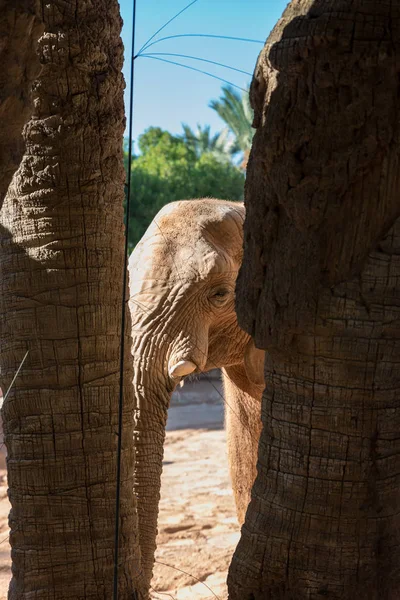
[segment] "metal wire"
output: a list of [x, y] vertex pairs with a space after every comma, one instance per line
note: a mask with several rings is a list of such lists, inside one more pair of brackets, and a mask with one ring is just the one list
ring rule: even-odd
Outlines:
[[170, 19], [151, 36], [143, 45], [140, 49], [138, 53], [139, 54], [148, 47], [149, 42], [154, 39], [155, 36], [159, 33], [178, 17], [189, 8], [199, 0], [193, 0], [180, 11], [176, 14]]
[[247, 75], [251, 77], [252, 73], [243, 70], [215, 61], [199, 57], [188, 55], [175, 53], [156, 52], [152, 53], [145, 53], [137, 55], [141, 57], [162, 56], [168, 56], [188, 59], [195, 60], [211, 64], [218, 66], [240, 73]]
[[[121, 319], [120, 363], [118, 421], [117, 458], [116, 491], [115, 520], [114, 570], [113, 583], [113, 600], [118, 600], [118, 582], [119, 548], [120, 510], [121, 472], [122, 437], [123, 419], [124, 364], [125, 344], [125, 318], [127, 306], [125, 301], [127, 288], [128, 246], [128, 240], [131, 194], [131, 173], [132, 151], [133, 115], [134, 68], [135, 27], [136, 29], [136, 0], [133, 0], [132, 31], [132, 39], [130, 81], [129, 129], [128, 154], [127, 195], [125, 230], [125, 242], [124, 251]], [[132, 592], [134, 600], [137, 600], [137, 595], [134, 588]]]
[[2, 401], [3, 405], [7, 398], [17, 377], [28, 355], [29, 351], [29, 349], [25, 354], [8, 388], [5, 395], [4, 396]]
[[201, 69], [198, 69], [194, 67], [173, 61], [168, 60], [160, 57], [147, 54], [143, 54], [138, 56], [135, 58], [139, 57], [152, 59], [178, 66], [197, 72], [207, 75], [213, 78], [223, 82], [244, 92], [247, 92], [247, 90], [223, 78], [219, 77]]
[[[209, 38], [230, 40], [251, 43], [265, 44], [265, 40], [258, 40], [254, 39], [237, 37], [233, 36], [228, 36], [212, 34], [177, 34], [175, 35], [167, 36], [159, 39], [149, 44], [147, 44], [145, 48], [146, 50], [152, 46], [159, 43], [159, 42], [164, 41], [171, 39], [190, 37], [202, 37]], [[140, 52], [144, 49], [142, 48], [135, 57], [140, 55]]]
[[177, 571], [178, 572], [182, 573], [191, 577], [197, 581], [199, 583], [200, 583], [208, 589], [217, 600], [220, 600], [219, 596], [217, 596], [213, 590], [203, 581], [202, 581], [190, 573], [184, 570], [177, 568], [173, 566], [157, 560], [156, 559], [155, 563], [158, 564], [168, 567]]

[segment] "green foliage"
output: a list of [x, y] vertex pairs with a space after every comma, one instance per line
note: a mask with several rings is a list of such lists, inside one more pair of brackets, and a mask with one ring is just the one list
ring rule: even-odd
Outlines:
[[146, 132], [139, 137], [138, 144], [140, 152], [144, 154], [150, 149], [154, 146], [158, 144], [161, 139], [167, 133], [169, 136], [168, 132], [164, 131], [159, 127], [151, 127], [144, 131]]
[[143, 153], [132, 162], [132, 189], [131, 212], [129, 227], [129, 239], [131, 249], [135, 246], [158, 211], [166, 204], [175, 200], [207, 197], [215, 197], [223, 199], [241, 200], [243, 196], [244, 176], [239, 169], [227, 161], [221, 162], [210, 150], [200, 153], [182, 138], [160, 129], [151, 127], [139, 137], [139, 149]]

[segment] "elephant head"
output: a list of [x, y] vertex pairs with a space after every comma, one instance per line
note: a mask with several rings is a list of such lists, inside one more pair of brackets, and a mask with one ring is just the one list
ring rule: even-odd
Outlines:
[[238, 327], [234, 297], [236, 279], [242, 258], [244, 206], [239, 203], [209, 199], [174, 202], [164, 207], [156, 216], [130, 258], [129, 268], [130, 284], [130, 306], [133, 330], [134, 385], [137, 411], [135, 437], [136, 456], [135, 471], [135, 491], [138, 502], [139, 532], [143, 572], [149, 584], [153, 567], [166, 419], [171, 393], [183, 377], [215, 368], [251, 364], [248, 358], [253, 346], [248, 335]]

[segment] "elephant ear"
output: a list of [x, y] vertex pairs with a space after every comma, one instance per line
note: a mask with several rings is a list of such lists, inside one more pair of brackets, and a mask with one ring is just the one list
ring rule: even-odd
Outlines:
[[259, 349], [255, 347], [254, 342], [251, 337], [245, 349], [244, 356], [244, 365], [247, 377], [251, 383], [258, 385], [264, 385], [264, 367], [265, 351]]

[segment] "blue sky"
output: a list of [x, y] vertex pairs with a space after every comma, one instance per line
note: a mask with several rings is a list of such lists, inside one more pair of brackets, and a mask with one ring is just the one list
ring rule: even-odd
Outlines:
[[[135, 62], [133, 135], [134, 139], [149, 126], [159, 126], [174, 133], [181, 133], [181, 122], [188, 123], [193, 129], [197, 123], [211, 125], [213, 131], [219, 131], [224, 125], [216, 113], [208, 107], [209, 101], [220, 96], [223, 83], [205, 75], [152, 59], [139, 57]], [[223, 35], [265, 40], [286, 6], [286, 0], [199, 0], [155, 38], [178, 34], [197, 33]], [[251, 73], [262, 45], [243, 42], [192, 37], [167, 40], [149, 48], [148, 52], [180, 53], [220, 62]], [[191, 0], [137, 0], [136, 31], [136, 52], [155, 31], [185, 6]], [[125, 50], [124, 74], [127, 84], [125, 95], [126, 108], [129, 97], [129, 84], [132, 12], [133, 0], [120, 0], [121, 13], [124, 23], [122, 34]], [[250, 83], [250, 76], [205, 63], [175, 57], [163, 56], [168, 60], [175, 60], [212, 73], [244, 88]]]

